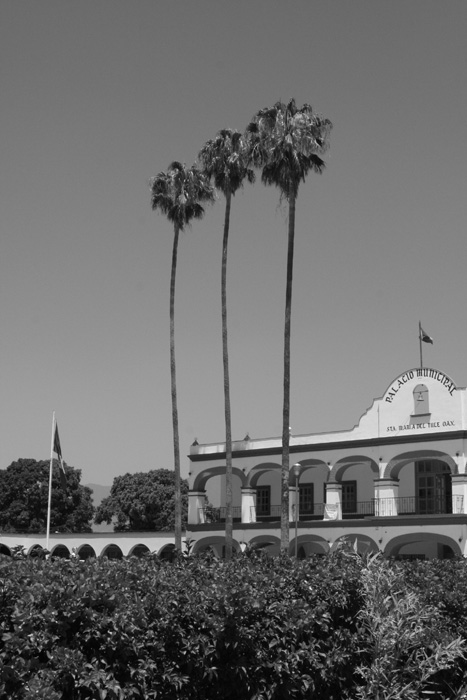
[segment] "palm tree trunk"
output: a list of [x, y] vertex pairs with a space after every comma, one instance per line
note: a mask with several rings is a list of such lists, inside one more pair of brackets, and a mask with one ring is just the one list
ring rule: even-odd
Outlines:
[[181, 494], [180, 471], [180, 459], [179, 438], [178, 415], [176, 380], [175, 339], [174, 307], [175, 297], [175, 287], [179, 233], [179, 228], [177, 224], [174, 225], [174, 236], [170, 288], [170, 358], [171, 380], [172, 412], [174, 459], [175, 491], [174, 497], [175, 511], [175, 547], [178, 552], [181, 552], [181, 536], [182, 532], [181, 521]]
[[226, 197], [222, 258], [221, 293], [222, 309], [222, 340], [223, 360], [224, 382], [224, 402], [226, 445], [226, 504], [225, 527], [225, 559], [231, 559], [233, 547], [232, 478], [232, 446], [231, 423], [230, 389], [227, 326], [227, 295], [226, 286], [227, 264], [228, 242], [231, 204], [231, 195], [229, 192]]
[[291, 194], [289, 200], [288, 242], [287, 263], [286, 299], [285, 310], [284, 343], [284, 370], [283, 393], [283, 419], [282, 442], [281, 489], [281, 552], [288, 552], [289, 546], [289, 473], [290, 469], [289, 462], [290, 422], [290, 352], [291, 318], [294, 245], [295, 213], [295, 194]]

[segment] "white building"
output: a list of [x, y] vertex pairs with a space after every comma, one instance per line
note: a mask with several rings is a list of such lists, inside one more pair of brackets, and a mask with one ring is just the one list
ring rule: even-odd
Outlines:
[[[404, 372], [391, 382], [383, 396], [375, 400], [352, 430], [290, 437], [290, 552], [297, 550], [300, 556], [326, 552], [344, 537], [357, 541], [361, 550], [381, 550], [385, 556], [443, 558], [467, 554], [467, 475], [466, 470], [467, 390], [457, 386], [448, 375], [435, 369], [415, 368]], [[233, 442], [234, 546], [238, 549], [247, 544], [263, 544], [273, 553], [279, 551], [280, 535], [281, 438], [250, 439], [247, 435], [244, 441]], [[206, 488], [211, 479], [222, 480], [225, 469], [225, 443], [192, 445], [190, 451], [190, 488], [187, 536], [196, 541], [194, 552], [210, 546], [221, 556], [224, 539], [225, 500], [219, 509], [207, 507]], [[301, 466], [298, 481], [291, 466], [297, 463]]]

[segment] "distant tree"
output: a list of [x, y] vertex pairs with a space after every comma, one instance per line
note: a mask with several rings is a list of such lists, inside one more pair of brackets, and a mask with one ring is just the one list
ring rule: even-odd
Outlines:
[[203, 173], [194, 165], [189, 168], [184, 164], [174, 160], [169, 167], [167, 172], [161, 172], [150, 180], [152, 210], [157, 210], [164, 214], [173, 225], [174, 229], [170, 289], [170, 359], [173, 437], [175, 482], [175, 548], [181, 552], [181, 487], [178, 412], [176, 380], [175, 333], [175, 288], [179, 234], [195, 219], [200, 219], [204, 214], [202, 203], [212, 203], [214, 199], [214, 190]]
[[[110, 495], [102, 501], [97, 510], [95, 521], [98, 524], [105, 522], [109, 524], [114, 521], [114, 531], [173, 531], [175, 527], [175, 472], [164, 468], [143, 473], [125, 474], [114, 479]], [[182, 528], [186, 526], [188, 506], [188, 481], [180, 479]]]
[[228, 129], [220, 130], [214, 139], [207, 142], [199, 153], [199, 159], [204, 172], [210, 180], [214, 181], [216, 188], [222, 192], [225, 198], [225, 209], [222, 254], [221, 277], [222, 350], [223, 354], [224, 388], [224, 406], [226, 445], [226, 502], [225, 535], [226, 539], [225, 552], [226, 559], [231, 559], [233, 548], [233, 517], [232, 504], [233, 500], [232, 483], [232, 443], [230, 389], [228, 343], [227, 312], [227, 259], [231, 204], [232, 197], [242, 187], [245, 180], [253, 184], [255, 178], [253, 170], [249, 166], [248, 143], [240, 132]]
[[[0, 530], [7, 532], [21, 531], [42, 533], [46, 531], [50, 460], [37, 461], [33, 459], [19, 459], [4, 470], [0, 470]], [[80, 484], [81, 470], [65, 465], [67, 484], [66, 489], [62, 489], [57, 465], [53, 470], [51, 508], [51, 530], [63, 532], [90, 532], [94, 511], [92, 500], [92, 490]]]

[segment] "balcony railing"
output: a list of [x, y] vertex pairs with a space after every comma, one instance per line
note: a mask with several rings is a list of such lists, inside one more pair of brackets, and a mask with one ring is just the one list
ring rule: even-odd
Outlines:
[[381, 517], [395, 515], [415, 515], [462, 514], [464, 511], [464, 503], [462, 495], [455, 495], [446, 499], [435, 498], [423, 499], [418, 499], [414, 496], [410, 497], [387, 498], [375, 499], [375, 515]]
[[[384, 498], [353, 502], [343, 502], [340, 506], [341, 517], [343, 520], [370, 517], [388, 517], [402, 515], [426, 515], [459, 514], [464, 513], [464, 500], [462, 495], [455, 495], [446, 499], [419, 499], [414, 496], [408, 497]], [[267, 509], [258, 509], [252, 505], [250, 511], [250, 522], [272, 522], [279, 521], [281, 516], [281, 504], [276, 504]], [[225, 522], [226, 507], [208, 507], [200, 508], [199, 517], [199, 522], [208, 523]], [[325, 512], [325, 503], [314, 503], [312, 509], [299, 510], [298, 517], [299, 522], [318, 520], [322, 520]], [[242, 510], [241, 506], [234, 506], [232, 510], [234, 522], [241, 522]], [[291, 513], [291, 521], [295, 521], [296, 506], [292, 504]]]
[[[202, 521], [208, 523], [221, 522], [225, 522], [226, 512], [226, 507], [213, 507], [209, 506], [201, 509], [200, 516], [202, 513]], [[234, 521], [241, 522], [241, 507], [232, 507], [232, 516]]]

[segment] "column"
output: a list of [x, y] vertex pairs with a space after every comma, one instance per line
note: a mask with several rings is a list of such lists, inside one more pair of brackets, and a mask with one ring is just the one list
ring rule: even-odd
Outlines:
[[244, 523], [256, 522], [256, 514], [255, 501], [256, 489], [249, 487], [241, 487], [241, 522]]
[[324, 509], [324, 515], [323, 520], [342, 520], [342, 485], [337, 482], [328, 482], [326, 485], [326, 503]]
[[398, 507], [399, 489], [399, 481], [396, 479], [384, 478], [374, 479], [375, 509], [375, 515], [380, 517], [391, 516], [397, 516], [399, 510], [405, 510]]
[[452, 475], [452, 513], [454, 514], [467, 513], [467, 474], [459, 474], [457, 475]]
[[204, 511], [206, 495], [206, 491], [189, 491], [188, 506], [188, 524], [200, 524], [205, 523], [205, 516]]

